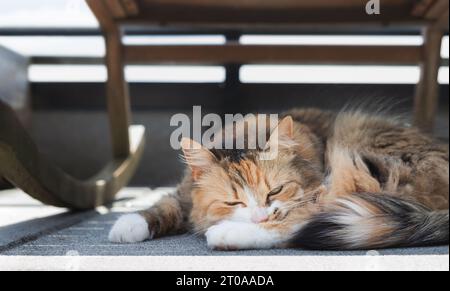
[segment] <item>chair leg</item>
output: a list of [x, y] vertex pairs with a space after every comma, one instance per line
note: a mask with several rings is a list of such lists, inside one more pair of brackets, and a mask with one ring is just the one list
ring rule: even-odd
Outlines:
[[130, 138], [128, 133], [128, 129], [130, 124], [130, 104], [128, 84], [125, 79], [124, 66], [125, 68], [124, 57], [124, 48], [122, 42], [122, 34], [118, 25], [114, 20], [105, 1], [95, 0], [87, 0], [87, 3], [98, 20], [102, 29], [105, 38], [106, 54], [106, 64], [108, 73], [107, 90], [108, 113], [110, 122], [113, 152], [115, 158], [122, 158], [128, 156], [130, 149]]
[[442, 30], [434, 27], [429, 27], [425, 29], [424, 34], [423, 59], [421, 65], [421, 71], [420, 80], [417, 86], [414, 107], [414, 118], [415, 124], [425, 132], [433, 132], [434, 124], [438, 106], [439, 98], [439, 90], [438, 75], [441, 62], [441, 49], [443, 33]]
[[108, 111], [111, 130], [113, 153], [115, 158], [119, 158], [128, 156], [130, 152], [130, 138], [128, 132], [130, 124], [130, 101], [128, 84], [126, 80], [124, 71], [125, 67], [123, 57], [123, 46], [121, 41], [122, 35], [118, 29], [114, 29], [105, 33], [106, 53], [106, 62], [108, 74], [107, 91], [107, 95]]

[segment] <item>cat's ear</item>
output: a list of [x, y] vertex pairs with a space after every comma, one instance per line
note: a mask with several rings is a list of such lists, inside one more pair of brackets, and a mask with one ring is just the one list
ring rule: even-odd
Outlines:
[[287, 116], [282, 120], [278, 124], [276, 128], [272, 131], [271, 135], [264, 148], [264, 155], [260, 155], [262, 160], [272, 160], [276, 158], [278, 154], [278, 150], [283, 148], [285, 149], [292, 148], [298, 144], [294, 141], [294, 121], [291, 116]]
[[286, 139], [291, 139], [291, 141], [294, 137], [294, 122], [292, 117], [290, 116], [288, 116], [286, 117], [280, 121], [277, 128], [279, 137]]
[[294, 122], [292, 116], [287, 116], [280, 121], [278, 125], [273, 131], [266, 146], [266, 150], [275, 146], [276, 148], [281, 147], [289, 147], [295, 145], [294, 138]]
[[181, 147], [183, 151], [184, 157], [187, 164], [191, 169], [194, 180], [198, 180], [203, 173], [205, 171], [211, 166], [215, 159], [213, 154], [207, 149], [197, 142], [193, 140], [184, 137], [181, 141]]

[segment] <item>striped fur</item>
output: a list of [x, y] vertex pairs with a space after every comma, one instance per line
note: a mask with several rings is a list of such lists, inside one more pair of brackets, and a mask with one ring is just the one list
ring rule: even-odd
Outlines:
[[408, 247], [438, 245], [449, 244], [449, 211], [433, 211], [419, 204], [394, 197], [390, 195], [364, 193], [366, 194], [356, 194], [337, 200], [329, 205], [321, 212], [312, 216], [290, 242], [291, 246], [311, 249], [342, 250], [369, 249], [392, 247]]

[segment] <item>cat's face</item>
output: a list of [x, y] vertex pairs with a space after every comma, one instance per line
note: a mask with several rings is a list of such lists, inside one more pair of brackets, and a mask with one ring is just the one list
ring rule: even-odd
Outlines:
[[[214, 150], [210, 151], [196, 144], [197, 150], [190, 150], [185, 139], [184, 150], [187, 162], [191, 166], [194, 183], [194, 187], [192, 192], [193, 204], [192, 219], [198, 228], [204, 229], [220, 221], [227, 220], [259, 224], [277, 220], [283, 220], [292, 209], [305, 206], [315, 198], [315, 190], [320, 185], [322, 177], [316, 163], [308, 160], [315, 154], [306, 152], [311, 150], [311, 144], [300, 146], [293, 142], [287, 147], [280, 147], [277, 157], [272, 160], [261, 159], [262, 152], [255, 150]], [[294, 141], [294, 127], [291, 118], [279, 124], [280, 132], [278, 138], [282, 135]], [[302, 152], [307, 155], [302, 159]]]

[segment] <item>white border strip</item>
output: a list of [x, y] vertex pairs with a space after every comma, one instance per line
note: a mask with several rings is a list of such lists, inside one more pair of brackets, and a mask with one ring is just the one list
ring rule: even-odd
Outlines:
[[288, 257], [186, 257], [82, 257], [75, 254], [70, 256], [60, 257], [0, 257], [0, 271], [8, 271], [17, 270], [21, 271], [38, 270], [86, 271], [193, 271], [317, 271], [449, 271], [449, 255], [431, 256], [310, 256]]

